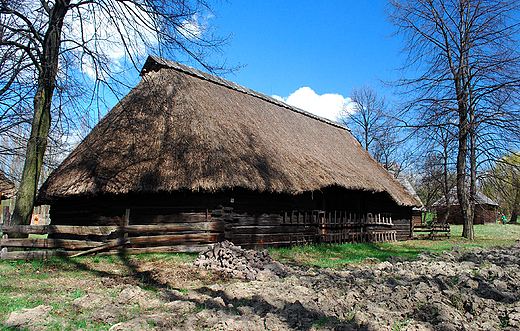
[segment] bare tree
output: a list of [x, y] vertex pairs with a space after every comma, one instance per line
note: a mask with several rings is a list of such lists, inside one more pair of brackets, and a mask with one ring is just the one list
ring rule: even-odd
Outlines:
[[372, 152], [373, 157], [385, 167], [392, 163], [397, 163], [400, 169], [406, 169], [409, 165], [410, 156], [405, 144], [405, 140], [401, 136], [401, 128], [388, 109], [383, 118], [379, 123], [377, 130], [374, 134], [374, 138]]
[[[414, 119], [410, 125], [418, 127], [430, 127], [431, 111], [436, 110], [440, 116], [452, 120], [444, 125], [454, 127], [458, 143], [456, 160], [457, 182], [457, 194], [464, 222], [463, 236], [474, 240], [472, 199], [476, 190], [476, 177], [479, 154], [476, 147], [484, 146], [486, 142], [501, 139], [506, 134], [509, 138], [505, 143], [510, 145], [518, 142], [520, 123], [516, 103], [518, 99], [520, 59], [515, 38], [520, 30], [516, 19], [519, 5], [517, 0], [391, 0], [389, 17], [404, 40], [403, 52], [408, 56], [402, 71], [406, 77], [396, 82], [410, 98], [407, 109]], [[466, 185], [469, 178], [470, 186], [469, 192]], [[433, 115], [436, 124], [432, 128], [440, 124]]]
[[[220, 65], [207, 63], [206, 55], [210, 52], [220, 52], [227, 39], [214, 36], [204, 17], [211, 10], [206, 0], [97, 0], [0, 0], [0, 106], [0, 119], [13, 126], [19, 121], [30, 122], [30, 132], [25, 153], [25, 161], [13, 217], [14, 224], [27, 224], [30, 220], [37, 188], [51, 129], [68, 125], [66, 119], [74, 119], [74, 110], [78, 114], [101, 106], [103, 98], [98, 97], [107, 91], [118, 95], [117, 87], [124, 83], [125, 68], [137, 67], [147, 52], [155, 52], [160, 55], [179, 60], [191, 59], [214, 73], [224, 68]], [[19, 111], [33, 109], [27, 116], [19, 116]]]
[[350, 128], [366, 150], [371, 152], [370, 148], [373, 142], [379, 137], [381, 124], [384, 119], [384, 115], [386, 108], [386, 102], [384, 98], [379, 96], [375, 89], [367, 85], [364, 85], [360, 88], [354, 88], [350, 95], [350, 104], [342, 110], [341, 121]]

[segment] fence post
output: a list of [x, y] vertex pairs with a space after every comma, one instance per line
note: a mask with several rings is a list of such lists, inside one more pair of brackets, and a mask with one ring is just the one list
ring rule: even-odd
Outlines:
[[124, 231], [123, 238], [126, 239], [128, 238], [128, 234], [126, 230], [129, 224], [130, 210], [128, 207], [125, 211], [125, 217], [123, 227], [124, 227]]
[[[7, 253], [8, 251], [7, 247], [2, 248], [1, 241], [2, 238], [6, 238], [8, 237], [7, 234], [2, 234], [0, 237], [0, 260], [3, 259], [3, 255]], [[2, 222], [0, 222], [0, 233], [4, 233], [2, 231]]]

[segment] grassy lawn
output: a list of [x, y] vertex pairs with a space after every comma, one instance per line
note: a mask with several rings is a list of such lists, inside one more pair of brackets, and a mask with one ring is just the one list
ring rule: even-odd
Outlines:
[[437, 240], [411, 240], [388, 243], [368, 244], [319, 245], [312, 245], [287, 249], [277, 249], [271, 250], [271, 255], [278, 260], [310, 266], [340, 268], [345, 264], [362, 262], [366, 259], [376, 259], [384, 261], [391, 257], [400, 257], [406, 259], [412, 259], [416, 257], [423, 251], [441, 252], [449, 249], [454, 246], [478, 246], [509, 245], [516, 240], [520, 240], [520, 224], [488, 224], [474, 226], [476, 240], [472, 241], [462, 238], [462, 225], [451, 225], [451, 237]]
[[[0, 260], [0, 330], [22, 330], [2, 327], [1, 322], [7, 318], [11, 312], [26, 308], [33, 308], [39, 305], [51, 305], [53, 309], [49, 317], [55, 324], [55, 330], [76, 330], [81, 328], [89, 330], [109, 330], [110, 324], [75, 308], [74, 300], [87, 294], [96, 294], [105, 297], [116, 296], [124, 284], [137, 285], [154, 296], [163, 289], [176, 289], [182, 292], [189, 288], [199, 288], [208, 284], [231, 281], [209, 271], [204, 272], [189, 265], [198, 256], [194, 254], [144, 254], [132, 256], [87, 256], [76, 258], [56, 258], [45, 260], [15, 261], [11, 260]], [[412, 259], [425, 250], [441, 252], [455, 246], [483, 246], [511, 244], [520, 238], [520, 225], [505, 224], [475, 225], [476, 241], [469, 241], [461, 237], [462, 226], [451, 226], [451, 238], [433, 241], [427, 240], [413, 240], [389, 243], [369, 244], [311, 245], [289, 249], [271, 249], [271, 254], [275, 259], [315, 267], [341, 268], [347, 265], [367, 262], [384, 261], [392, 257]], [[145, 309], [137, 306], [132, 307], [136, 312]]]

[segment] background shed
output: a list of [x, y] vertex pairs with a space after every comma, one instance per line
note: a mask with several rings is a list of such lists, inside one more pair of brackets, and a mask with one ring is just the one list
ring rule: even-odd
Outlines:
[[[0, 170], [0, 202], [3, 200], [9, 200], [14, 199], [17, 193], [17, 190], [13, 182], [5, 176], [5, 174]], [[8, 225], [10, 220], [11, 205], [10, 203], [0, 203], [0, 221], [4, 222]]]
[[[440, 220], [444, 218], [445, 214], [449, 211], [446, 223], [459, 225], [463, 224], [463, 220], [460, 205], [457, 196], [457, 186], [450, 190], [448, 197], [448, 205], [446, 202], [446, 198], [443, 197], [432, 204], [437, 213], [437, 219]], [[494, 223], [499, 219], [498, 208], [498, 203], [497, 203], [485, 195], [478, 187], [474, 203], [474, 224]]]

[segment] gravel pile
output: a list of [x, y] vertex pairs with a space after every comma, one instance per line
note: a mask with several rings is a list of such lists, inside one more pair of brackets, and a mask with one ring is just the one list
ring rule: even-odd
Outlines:
[[272, 258], [267, 250], [259, 251], [242, 249], [240, 246], [236, 246], [229, 241], [225, 241], [212, 245], [202, 252], [194, 262], [195, 266], [224, 272], [230, 276], [243, 279], [252, 280], [272, 280], [286, 277], [291, 271], [291, 269], [272, 259]]

